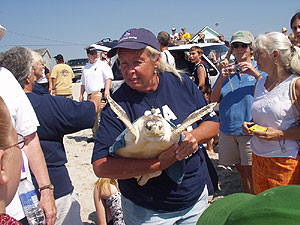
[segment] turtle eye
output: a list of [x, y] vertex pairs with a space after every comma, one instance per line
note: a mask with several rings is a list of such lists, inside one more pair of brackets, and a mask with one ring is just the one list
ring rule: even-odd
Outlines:
[[151, 129], [153, 125], [153, 121], [147, 121], [145, 125], [146, 129], [151, 130]]
[[158, 126], [159, 130], [161, 130], [163, 126], [163, 125], [161, 121], [157, 121], [156, 125]]

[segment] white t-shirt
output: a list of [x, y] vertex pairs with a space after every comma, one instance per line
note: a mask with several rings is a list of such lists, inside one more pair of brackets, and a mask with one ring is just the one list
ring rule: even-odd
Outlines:
[[163, 50], [165, 51], [161, 52], [161, 56], [163, 60], [164, 60], [173, 67], [176, 68], [175, 60], [171, 53], [167, 50]]
[[[292, 78], [297, 77], [294, 75], [292, 75], [286, 79], [273, 89], [270, 92], [266, 90], [265, 85], [267, 77], [264, 77], [257, 82], [252, 106], [251, 107], [251, 113], [253, 117], [253, 121], [259, 125], [266, 127], [272, 127], [279, 130], [286, 130], [295, 122], [294, 113], [292, 107], [289, 88]], [[285, 157], [296, 158], [299, 150], [299, 148], [296, 140], [273, 140], [275, 141], [261, 139], [255, 136], [251, 137], [251, 147], [253, 152], [257, 155], [265, 157]]]
[[45, 67], [43, 70], [43, 77], [39, 78], [37, 81], [37, 83], [41, 84], [48, 83], [48, 80], [45, 74]]
[[113, 79], [113, 74], [111, 69], [109, 65], [103, 61], [102, 62], [99, 58], [95, 63], [91, 64], [92, 63], [88, 63], [84, 68], [82, 74], [81, 81], [81, 85], [85, 85], [85, 91], [89, 94], [93, 93], [94, 92], [99, 91], [104, 88], [105, 88], [105, 81], [108, 79]]
[[[7, 106], [11, 115], [12, 122], [14, 127], [19, 134], [26, 136], [36, 132], [39, 123], [33, 108], [29, 100], [19, 84], [11, 72], [4, 68], [0, 66], [0, 75], [1, 79], [0, 86], [0, 95], [3, 99]], [[18, 190], [12, 202], [6, 207], [6, 212], [11, 216], [19, 220], [25, 217], [18, 195]], [[28, 163], [28, 160], [24, 152], [22, 151], [23, 160], [25, 168], [25, 174], [22, 172], [21, 177], [27, 177], [31, 179]]]
[[174, 33], [176, 34], [170, 34], [170, 37], [173, 37], [174, 40], [177, 40], [178, 36], [178, 33]]

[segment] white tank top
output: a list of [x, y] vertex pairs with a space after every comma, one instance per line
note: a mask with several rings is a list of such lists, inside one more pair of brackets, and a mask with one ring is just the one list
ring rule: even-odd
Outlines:
[[[287, 130], [295, 121], [294, 115], [291, 102], [289, 86], [291, 81], [296, 75], [292, 75], [282, 82], [276, 87], [269, 92], [266, 90], [264, 85], [267, 77], [261, 78], [257, 83], [253, 103], [251, 108], [251, 112], [253, 117], [253, 121], [259, 125], [267, 127], [272, 127], [276, 129], [283, 130]], [[251, 147], [254, 153], [257, 155], [265, 157], [287, 157], [296, 158], [299, 148], [296, 140], [283, 140], [269, 141], [261, 139], [257, 137], [253, 136], [251, 140]], [[299, 113], [297, 109], [298, 119], [299, 117]]]

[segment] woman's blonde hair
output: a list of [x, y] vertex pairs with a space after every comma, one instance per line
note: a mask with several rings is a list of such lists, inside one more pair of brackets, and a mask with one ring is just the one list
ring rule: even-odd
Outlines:
[[98, 189], [100, 194], [101, 194], [103, 190], [108, 189], [111, 194], [111, 186], [109, 185], [115, 185], [119, 192], [119, 188], [118, 183], [116, 179], [108, 178], [100, 178], [96, 181], [95, 185]]
[[[160, 60], [160, 65], [159, 63], [158, 69], [157, 67], [159, 73], [167, 72], [171, 72], [172, 73], [176, 76], [182, 81], [183, 79], [178, 70], [177, 70], [172, 66], [163, 60]], [[152, 62], [155, 62], [160, 55], [160, 52], [157, 50], [149, 46], [148, 45], [145, 49], [145, 50], [148, 54]]]
[[30, 51], [32, 55], [32, 66], [34, 70], [40, 63], [43, 64], [44, 64], [44, 61], [41, 55], [35, 51], [31, 50]]

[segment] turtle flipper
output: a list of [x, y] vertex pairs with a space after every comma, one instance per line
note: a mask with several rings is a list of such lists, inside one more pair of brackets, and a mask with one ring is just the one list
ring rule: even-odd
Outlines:
[[195, 111], [188, 116], [179, 127], [176, 128], [173, 132], [174, 135], [177, 135], [181, 133], [189, 126], [197, 121], [202, 119], [202, 117], [208, 113], [213, 110], [213, 109], [217, 103], [215, 102], [214, 102], [205, 106], [200, 109]]
[[137, 183], [141, 186], [145, 185], [148, 181], [150, 179], [154, 177], [160, 176], [162, 172], [163, 171], [157, 171], [153, 172], [139, 176], [136, 177], [137, 181]]
[[137, 135], [136, 130], [134, 128], [126, 113], [120, 105], [118, 104], [108, 95], [107, 97], [108, 103], [109, 101], [110, 106], [113, 111], [121, 121], [125, 124], [128, 129], [128, 130], [135, 138], [136, 141]]

